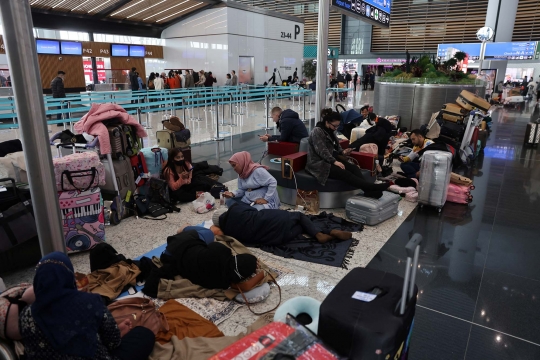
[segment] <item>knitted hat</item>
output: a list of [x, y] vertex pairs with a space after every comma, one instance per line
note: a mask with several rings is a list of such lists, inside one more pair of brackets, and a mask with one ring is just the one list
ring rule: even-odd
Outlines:
[[219, 227], [219, 220], [220, 216], [226, 212], [227, 212], [228, 209], [226, 208], [221, 208], [223, 209], [219, 209], [214, 212], [212, 217], [212, 221], [214, 225]]

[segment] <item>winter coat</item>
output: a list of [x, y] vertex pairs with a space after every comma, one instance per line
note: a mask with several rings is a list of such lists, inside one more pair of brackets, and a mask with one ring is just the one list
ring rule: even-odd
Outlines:
[[185, 86], [186, 88], [190, 88], [194, 87], [194, 80], [193, 75], [189, 74], [186, 74], [185, 77]]
[[154, 80], [154, 84], [155, 90], [163, 90], [164, 86], [164, 82], [162, 78], [160, 77], [156, 77]]
[[126, 110], [119, 105], [109, 103], [105, 104], [101, 104], [93, 103], [88, 113], [81, 118], [82, 119], [73, 125], [77, 133], [81, 134], [85, 132], [91, 135], [99, 136], [100, 154], [111, 154], [111, 147], [109, 133], [106, 126], [102, 122], [111, 119], [117, 119], [124, 124], [133, 126], [139, 138], [144, 138], [148, 136], [143, 126], [132, 116], [127, 113]]
[[204, 85], [206, 87], [211, 87], [214, 85], [212, 84], [217, 82], [216, 78], [211, 75], [208, 75], [205, 80]]
[[[291, 240], [290, 235], [292, 227], [290, 217], [287, 211], [275, 209], [264, 209], [259, 211], [247, 204], [239, 203], [231, 206], [228, 211], [220, 216], [219, 221], [219, 226], [225, 235], [235, 238], [244, 245], [280, 245]], [[264, 232], [259, 230], [264, 228]]]
[[55, 77], [52, 81], [51, 83], [51, 87], [53, 98], [62, 98], [66, 97], [65, 92], [63, 79], [59, 77]]
[[236, 74], [234, 76], [233, 74], [231, 81], [232, 79], [231, 84], [233, 86], [237, 86], [238, 84], [238, 78]]
[[392, 127], [391, 123], [388, 120], [380, 118], [376, 125], [366, 130], [364, 136], [358, 139], [352, 143], [349, 147], [354, 148], [357, 152], [361, 146], [365, 144], [372, 143], [376, 144], [378, 148], [378, 155], [385, 155], [386, 150], [390, 137], [391, 137]]
[[300, 143], [301, 139], [309, 136], [308, 132], [305, 125], [300, 119], [298, 113], [290, 109], [286, 109], [281, 113], [279, 122], [278, 123], [278, 128], [280, 131], [280, 135], [275, 135], [271, 136], [270, 141], [276, 141], [287, 142]]
[[339, 142], [335, 132], [331, 135], [321, 127], [317, 126], [312, 131], [309, 137], [309, 144], [307, 162], [305, 170], [316, 178], [319, 183], [324, 186], [325, 185], [330, 173], [331, 166], [336, 160], [333, 154], [336, 152], [341, 155], [343, 153], [343, 149], [339, 146]]
[[129, 78], [131, 86], [131, 90], [134, 91], [139, 90], [139, 86], [138, 77], [134, 72], [129, 72]]

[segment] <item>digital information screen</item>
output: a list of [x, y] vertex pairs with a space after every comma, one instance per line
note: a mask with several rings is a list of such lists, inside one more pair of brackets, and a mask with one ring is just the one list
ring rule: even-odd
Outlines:
[[60, 53], [60, 45], [59, 41], [45, 40], [36, 40], [37, 53], [40, 54], [50, 54], [59, 55]]
[[537, 42], [505, 42], [503, 43], [487, 43], [484, 58], [487, 59], [496, 59], [519, 60], [529, 60], [533, 59], [536, 51], [537, 46]]
[[366, 21], [378, 26], [385, 27], [390, 27], [391, 4], [391, 0], [332, 0], [332, 5], [333, 9], [342, 13], [343, 14], [357, 18], [361, 20]]
[[145, 48], [144, 46], [134, 45], [130, 45], [129, 48], [129, 56], [134, 57], [144, 57], [145, 55]]
[[61, 44], [61, 53], [64, 55], [82, 55], [82, 43], [74, 42], [68, 42], [62, 41]]
[[112, 44], [111, 47], [111, 52], [112, 56], [129, 56], [129, 54], [128, 50], [129, 46], [128, 45], [124, 45]]
[[438, 44], [438, 57], [443, 61], [449, 60], [453, 57], [455, 53], [460, 51], [468, 54], [470, 60], [479, 60], [480, 57], [481, 45], [480, 43], [467, 43], [463, 44]]

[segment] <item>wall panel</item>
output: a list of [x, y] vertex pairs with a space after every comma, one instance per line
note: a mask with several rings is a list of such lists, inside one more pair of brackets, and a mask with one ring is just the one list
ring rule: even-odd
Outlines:
[[131, 70], [132, 67], [135, 67], [141, 78], [146, 85], [146, 74], [144, 58], [124, 57], [110, 57], [111, 65], [111, 69], [115, 69], [112, 71], [113, 77], [115, 82], [120, 83], [129, 82], [126, 75], [122, 74], [122, 70]]
[[53, 55], [47, 55], [39, 54], [38, 57], [40, 69], [42, 88], [45, 89], [50, 89], [50, 83], [57, 75], [58, 71], [63, 70], [66, 74], [64, 81], [64, 86], [66, 89], [73, 88], [83, 88], [86, 86], [84, 76], [83, 61], [81, 56]]

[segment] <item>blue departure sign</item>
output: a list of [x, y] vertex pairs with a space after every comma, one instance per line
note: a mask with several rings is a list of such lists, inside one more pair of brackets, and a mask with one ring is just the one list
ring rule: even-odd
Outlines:
[[438, 57], [444, 61], [448, 60], [454, 56], [456, 52], [464, 52], [468, 54], [470, 60], [477, 60], [480, 58], [481, 44], [479, 43], [465, 43], [461, 44], [438, 44]]
[[536, 51], [537, 42], [505, 42], [501, 43], [487, 43], [485, 53], [485, 59], [496, 59], [519, 60], [529, 60], [533, 59]]
[[332, 0], [331, 4], [333, 9], [345, 15], [354, 17], [364, 21], [369, 22], [377, 26], [386, 27], [390, 27], [391, 0]]

